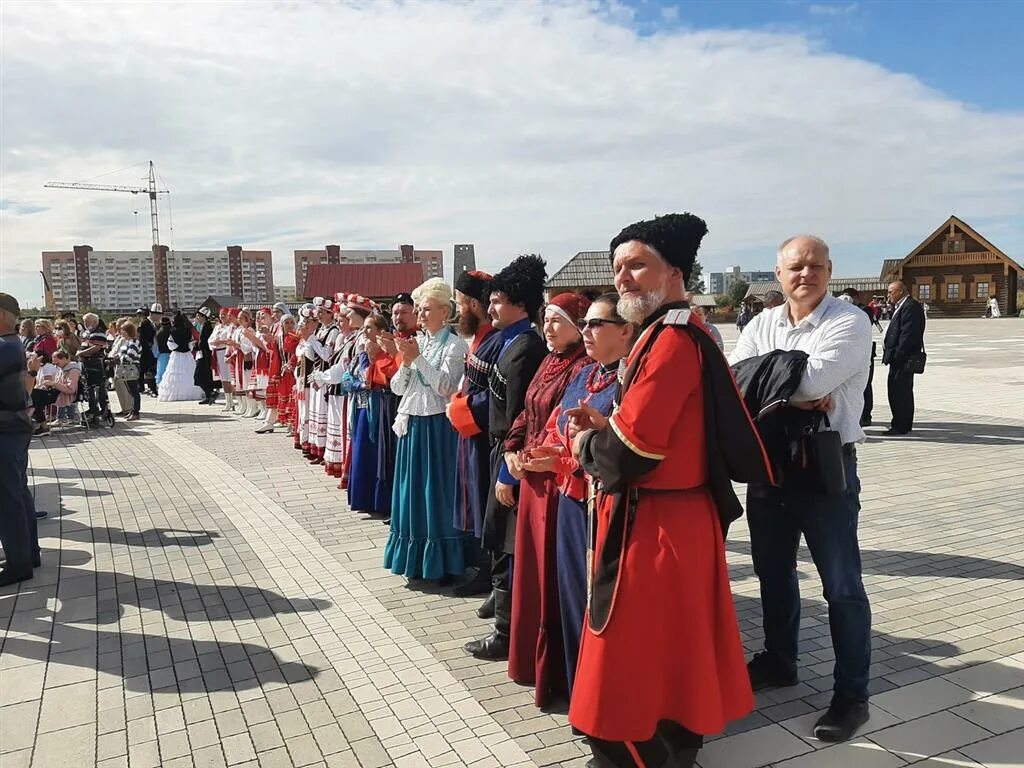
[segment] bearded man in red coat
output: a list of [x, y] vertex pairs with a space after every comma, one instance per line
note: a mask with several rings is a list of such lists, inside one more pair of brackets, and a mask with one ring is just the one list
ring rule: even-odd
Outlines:
[[732, 598], [724, 550], [725, 529], [742, 511], [729, 480], [772, 482], [767, 457], [718, 346], [684, 303], [685, 287], [707, 224], [689, 213], [667, 215], [626, 227], [610, 244], [621, 317], [641, 325], [642, 333], [626, 361], [617, 407], [607, 419], [585, 404], [571, 412], [574, 454], [598, 487], [591, 525], [592, 562], [591, 585], [569, 718], [572, 725], [590, 737], [594, 766], [693, 767], [704, 735], [719, 733], [728, 722], [749, 714], [754, 704]]

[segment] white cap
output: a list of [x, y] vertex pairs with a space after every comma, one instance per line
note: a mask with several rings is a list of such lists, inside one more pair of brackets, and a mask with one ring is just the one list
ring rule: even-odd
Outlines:
[[150, 312], [159, 313], [163, 314], [163, 309], [161, 303], [153, 303], [150, 308]]

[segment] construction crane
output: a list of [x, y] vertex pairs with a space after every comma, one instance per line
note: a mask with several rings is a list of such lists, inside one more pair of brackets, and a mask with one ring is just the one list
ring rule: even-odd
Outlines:
[[149, 168], [148, 187], [136, 187], [120, 185], [110, 185], [94, 184], [83, 182], [51, 182], [44, 184], [46, 188], [91, 190], [96, 191], [125, 192], [135, 194], [145, 194], [149, 196], [150, 204], [152, 235], [152, 243], [154, 247], [160, 245], [157, 196], [161, 194], [169, 194], [169, 189], [157, 189], [156, 176], [153, 162], [149, 160]]

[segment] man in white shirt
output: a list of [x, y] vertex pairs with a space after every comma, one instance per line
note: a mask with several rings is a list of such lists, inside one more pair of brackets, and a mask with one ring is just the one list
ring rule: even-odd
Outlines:
[[756, 654], [748, 665], [753, 689], [796, 685], [800, 599], [795, 560], [802, 533], [823, 582], [835, 655], [834, 694], [829, 709], [815, 724], [814, 736], [825, 741], [847, 741], [867, 719], [871, 613], [863, 585], [857, 532], [860, 484], [857, 474], [856, 444], [866, 439], [860, 421], [871, 353], [871, 324], [862, 309], [833, 297], [827, 290], [832, 271], [828, 245], [819, 238], [805, 235], [787, 239], [779, 248], [775, 272], [787, 297], [786, 302], [753, 318], [729, 357], [731, 363], [780, 350], [801, 350], [808, 354], [807, 364], [791, 406], [826, 412], [832, 429], [840, 433], [846, 488], [842, 493], [825, 493], [805, 486], [807, 481], [797, 474], [783, 480], [781, 487], [750, 485], [746, 498], [754, 568], [760, 580], [766, 650]]

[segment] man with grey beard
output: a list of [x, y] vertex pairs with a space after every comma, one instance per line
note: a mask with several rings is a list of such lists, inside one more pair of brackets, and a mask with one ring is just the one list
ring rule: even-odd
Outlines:
[[700, 322], [692, 322], [684, 293], [707, 224], [694, 214], [669, 214], [628, 226], [610, 242], [619, 315], [644, 329], [626, 361], [616, 408], [607, 418], [585, 403], [568, 411], [574, 456], [596, 485], [588, 547], [593, 564], [584, 627], [569, 714], [570, 723], [589, 737], [595, 767], [647, 765], [662, 768], [691, 768], [705, 735], [720, 732], [728, 722], [745, 716], [754, 705], [727, 574], [723, 538], [728, 525], [742, 510], [730, 481], [772, 481], [762, 447], [719, 348]]

